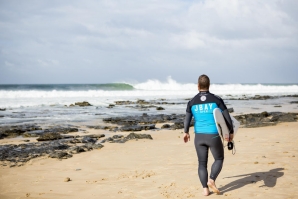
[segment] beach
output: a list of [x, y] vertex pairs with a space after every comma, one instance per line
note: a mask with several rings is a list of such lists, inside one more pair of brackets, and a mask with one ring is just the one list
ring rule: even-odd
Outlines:
[[[0, 199], [111, 199], [171, 199], [208, 198], [247, 199], [253, 198], [268, 199], [298, 199], [297, 179], [298, 175], [298, 58], [298, 17], [297, 13], [298, 1], [240, 1], [203, 0], [197, 1], [75, 1], [1, 1], [0, 8]], [[209, 174], [205, 173], [207, 161]]]
[[[151, 198], [195, 198], [202, 197], [202, 189], [198, 174], [198, 162], [193, 141], [195, 133], [191, 133], [191, 142], [183, 143], [183, 132], [186, 104], [196, 92], [195, 84], [161, 83], [157, 86], [149, 82], [132, 86], [125, 84], [77, 85], [2, 85], [0, 95], [0, 198]], [[297, 179], [297, 173], [298, 109], [297, 102], [298, 85], [262, 85], [258, 84], [246, 85], [213, 85], [213, 91], [220, 91], [229, 111], [241, 124], [234, 140], [236, 151], [234, 155], [226, 147], [224, 165], [222, 171], [215, 182], [222, 194], [218, 195], [211, 192], [209, 198], [295, 198], [298, 194], [298, 190], [295, 186]], [[208, 165], [209, 171], [213, 161], [210, 153]], [[234, 91], [232, 95], [229, 90], [223, 90], [224, 86]], [[193, 132], [192, 126], [189, 132]]]
[[[44, 157], [31, 160], [23, 166], [11, 168], [7, 167], [0, 167], [0, 198], [127, 198], [202, 198], [202, 190], [197, 173], [197, 159], [193, 143], [194, 134], [191, 134], [191, 142], [185, 144], [182, 140], [181, 130], [163, 130], [154, 132], [146, 131], [152, 135], [153, 140], [132, 140], [124, 144], [108, 143], [101, 149], [75, 155], [71, 159], [60, 160]], [[298, 190], [295, 186], [297, 179], [298, 149], [297, 145], [298, 137], [298, 123], [293, 121], [288, 123], [281, 123], [276, 126], [253, 128], [240, 128], [235, 139], [236, 149], [235, 156], [225, 148], [225, 158], [223, 168], [216, 182], [222, 195], [211, 194], [208, 198], [297, 198]], [[209, 157], [208, 168], [212, 164], [213, 158]], [[67, 176], [71, 181], [64, 182]], [[93, 130], [99, 133], [103, 130]]]

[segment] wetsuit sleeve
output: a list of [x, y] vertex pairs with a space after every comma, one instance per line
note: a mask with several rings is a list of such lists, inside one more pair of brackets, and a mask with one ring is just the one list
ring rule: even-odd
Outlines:
[[184, 132], [187, 133], [189, 132], [190, 123], [192, 119], [192, 115], [193, 116], [191, 111], [190, 102], [188, 102], [186, 110], [186, 115], [184, 123]]
[[230, 133], [233, 134], [234, 132], [232, 120], [226, 106], [221, 98], [220, 99], [219, 107], [222, 111], [222, 113], [224, 117], [226, 123]]
[[186, 115], [184, 123], [184, 131], [185, 133], [189, 133], [189, 129], [192, 118], [192, 113], [186, 112]]

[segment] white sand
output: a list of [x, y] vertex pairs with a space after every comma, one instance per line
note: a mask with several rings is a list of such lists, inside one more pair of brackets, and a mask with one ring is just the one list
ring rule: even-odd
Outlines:
[[[78, 154], [67, 160], [60, 160], [48, 158], [41, 158], [30, 161], [24, 166], [14, 168], [0, 167], [0, 199], [13, 198], [68, 198], [77, 199], [100, 198], [147, 198], [203, 198], [201, 185], [197, 173], [197, 159], [193, 142], [194, 135], [191, 133], [191, 142], [186, 144], [182, 140], [181, 130], [163, 130], [157, 132], [147, 131], [141, 133], [150, 133], [154, 140], [146, 140], [130, 141], [124, 144], [107, 143], [103, 149]], [[236, 137], [236, 155], [225, 149], [225, 157], [224, 166], [216, 182], [223, 195], [212, 194], [207, 198], [279, 198], [298, 198], [297, 182], [298, 174], [298, 122], [277, 124], [278, 126], [246, 129], [240, 128]], [[213, 159], [210, 155], [208, 167], [212, 165]], [[70, 182], [63, 182], [66, 177], [71, 178]]]

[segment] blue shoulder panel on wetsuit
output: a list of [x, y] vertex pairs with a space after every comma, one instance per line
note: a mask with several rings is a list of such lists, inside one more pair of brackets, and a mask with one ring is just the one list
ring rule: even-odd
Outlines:
[[194, 129], [195, 133], [215, 134], [217, 134], [218, 133], [215, 122], [213, 114], [213, 110], [218, 107], [216, 103], [206, 103], [204, 104], [197, 104], [192, 106], [191, 109], [192, 114], [194, 117], [195, 122]]

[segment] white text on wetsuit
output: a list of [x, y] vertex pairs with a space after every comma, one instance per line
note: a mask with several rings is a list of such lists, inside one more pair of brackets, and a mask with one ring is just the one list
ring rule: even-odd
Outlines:
[[212, 108], [213, 104], [211, 103], [206, 104], [194, 105], [196, 106], [195, 109], [196, 112], [200, 111], [200, 113], [207, 113], [214, 110]]

